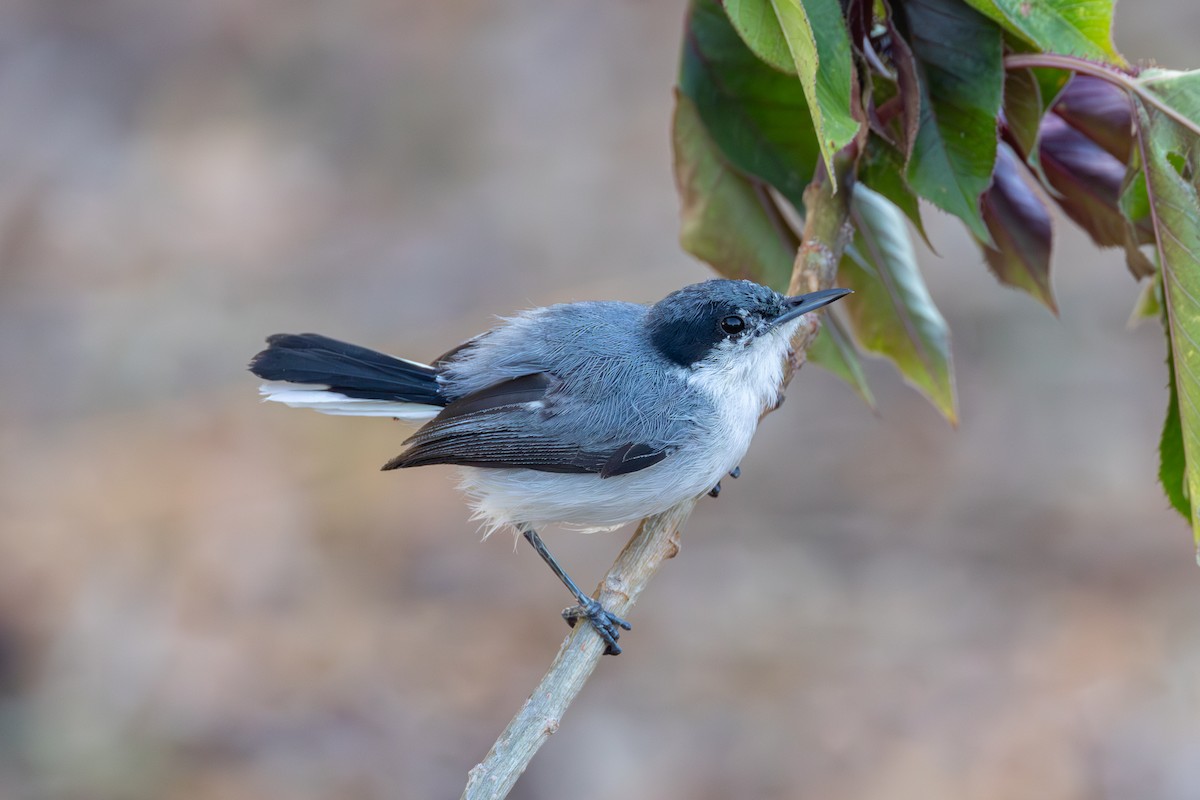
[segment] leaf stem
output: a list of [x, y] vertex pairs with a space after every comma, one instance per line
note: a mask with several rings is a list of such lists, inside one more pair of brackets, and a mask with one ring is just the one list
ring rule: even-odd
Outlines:
[[1005, 69], [1040, 68], [1062, 69], [1102, 79], [1136, 96], [1146, 104], [1152, 106], [1195, 135], [1200, 137], [1200, 125], [1183, 115], [1146, 88], [1145, 84], [1127, 73], [1112, 67], [1076, 56], [1050, 53], [1039, 54], [1011, 54], [1004, 58]]

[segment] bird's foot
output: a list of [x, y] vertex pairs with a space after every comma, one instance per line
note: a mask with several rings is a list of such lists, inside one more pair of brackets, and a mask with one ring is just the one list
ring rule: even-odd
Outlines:
[[[717, 498], [721, 492], [721, 484], [719, 481], [708, 493], [709, 497]], [[735, 466], [728, 474], [729, 477], [735, 479], [739, 478], [741, 474], [740, 466]]]
[[562, 616], [573, 629], [580, 619], [587, 620], [607, 644], [605, 655], [619, 655], [622, 651], [617, 642], [620, 636], [620, 629], [631, 630], [631, 625], [627, 621], [604, 609], [600, 603], [594, 599], [588, 598], [587, 603], [570, 607], [562, 611]]

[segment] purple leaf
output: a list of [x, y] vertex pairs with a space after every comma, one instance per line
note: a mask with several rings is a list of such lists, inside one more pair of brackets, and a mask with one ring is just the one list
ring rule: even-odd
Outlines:
[[1058, 97], [1053, 110], [1069, 124], [1103, 148], [1115, 158], [1124, 163], [1129, 162], [1133, 140], [1132, 106], [1125, 91], [1109, 82], [1092, 76], [1075, 74]]
[[1056, 199], [1061, 208], [1102, 247], [1120, 246], [1124, 243], [1126, 231], [1124, 218], [1119, 209], [1119, 199], [1126, 172], [1126, 165], [1078, 130], [1072, 127], [1056, 114], [1047, 114], [1042, 121], [1039, 148], [1041, 166], [1051, 186], [1059, 195]]
[[892, 43], [890, 54], [893, 65], [896, 71], [898, 95], [901, 103], [900, 127], [901, 137], [899, 145], [906, 164], [912, 152], [913, 146], [916, 140], [920, 122], [920, 93], [915, 60], [912, 52], [889, 16], [886, 27]]
[[1026, 291], [1057, 314], [1057, 309], [1051, 286], [1049, 272], [1053, 230], [1049, 211], [1033, 181], [1010, 146], [1002, 142], [999, 147], [992, 187], [983, 195], [982, 208], [984, 219], [996, 247], [981, 243], [985, 258], [991, 270], [1002, 283]]

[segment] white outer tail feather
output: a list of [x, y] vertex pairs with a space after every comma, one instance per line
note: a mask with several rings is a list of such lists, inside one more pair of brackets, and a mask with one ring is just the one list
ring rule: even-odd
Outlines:
[[330, 390], [328, 386], [317, 384], [301, 384], [282, 381], [266, 381], [260, 385], [259, 391], [265, 401], [279, 402], [294, 408], [308, 408], [330, 415], [384, 417], [414, 422], [424, 422], [433, 418], [441, 411], [441, 407], [425, 404], [350, 397]]

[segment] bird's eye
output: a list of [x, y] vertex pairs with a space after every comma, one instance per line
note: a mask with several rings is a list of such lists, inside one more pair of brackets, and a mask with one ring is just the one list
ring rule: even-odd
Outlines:
[[731, 315], [723, 318], [720, 323], [722, 330], [726, 333], [731, 335], [736, 334], [744, 330], [745, 326], [745, 321], [742, 317], [735, 315]]

